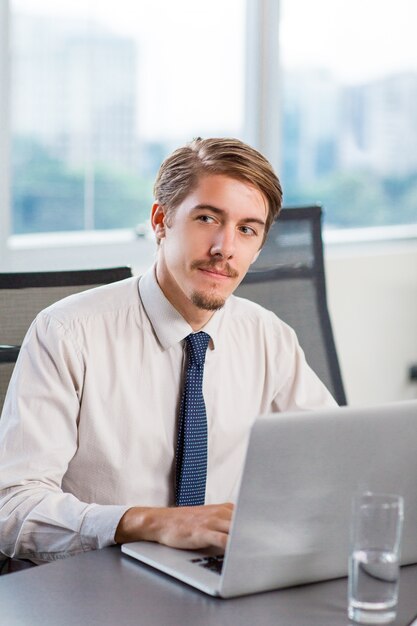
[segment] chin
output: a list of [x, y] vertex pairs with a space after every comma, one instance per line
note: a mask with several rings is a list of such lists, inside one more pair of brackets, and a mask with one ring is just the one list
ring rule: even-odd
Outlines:
[[226, 299], [224, 296], [220, 296], [217, 294], [209, 294], [202, 292], [198, 291], [194, 291], [191, 296], [191, 300], [195, 306], [201, 309], [211, 311], [215, 311], [220, 309], [224, 306]]

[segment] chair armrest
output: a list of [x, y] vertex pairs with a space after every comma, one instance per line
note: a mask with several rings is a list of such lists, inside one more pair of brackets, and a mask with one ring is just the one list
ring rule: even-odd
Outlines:
[[12, 363], [16, 362], [20, 350], [20, 346], [14, 345], [8, 345], [0, 344], [0, 363]]

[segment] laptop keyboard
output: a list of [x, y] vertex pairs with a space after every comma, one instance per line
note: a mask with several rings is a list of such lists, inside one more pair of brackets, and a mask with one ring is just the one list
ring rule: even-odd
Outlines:
[[192, 559], [191, 558], [191, 562], [210, 570], [218, 574], [221, 574], [224, 559], [224, 555], [218, 555], [214, 556], [201, 557]]

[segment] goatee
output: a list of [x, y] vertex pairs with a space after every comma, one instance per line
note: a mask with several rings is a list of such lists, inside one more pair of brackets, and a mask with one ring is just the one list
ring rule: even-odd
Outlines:
[[211, 311], [215, 311], [221, 309], [225, 303], [225, 299], [217, 296], [209, 295], [200, 292], [194, 291], [191, 296], [191, 300], [195, 306], [201, 309]]

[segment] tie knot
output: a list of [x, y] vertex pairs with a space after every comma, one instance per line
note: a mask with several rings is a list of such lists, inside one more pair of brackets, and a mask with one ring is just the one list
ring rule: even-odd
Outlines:
[[200, 331], [201, 332], [189, 334], [186, 338], [188, 349], [189, 364], [193, 365], [203, 365], [205, 360], [205, 356], [209, 341], [210, 337], [206, 332]]

